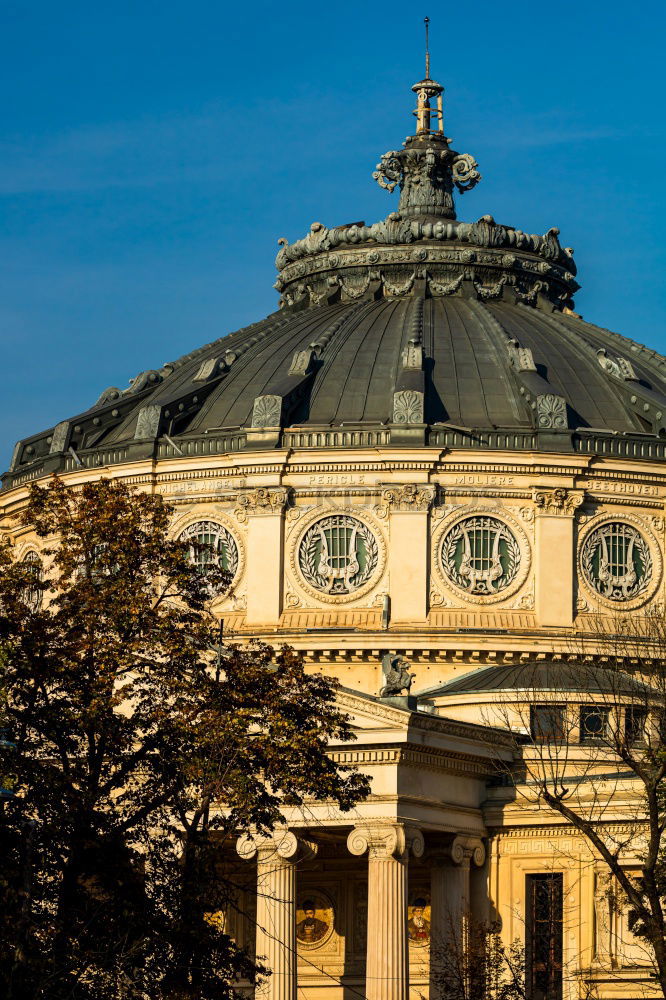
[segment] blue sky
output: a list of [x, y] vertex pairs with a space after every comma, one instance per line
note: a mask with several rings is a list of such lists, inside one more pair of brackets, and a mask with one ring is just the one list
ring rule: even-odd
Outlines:
[[299, 238], [315, 219], [330, 224], [383, 218], [397, 202], [369, 177], [379, 156], [411, 132], [412, 83], [422, 75], [422, 17], [431, 16], [432, 74], [445, 85], [446, 130], [458, 150], [476, 155], [484, 180], [458, 201], [458, 217], [471, 220], [485, 214], [534, 233], [559, 225], [563, 244], [575, 247], [581, 285], [576, 306], [587, 318], [666, 352], [666, 256], [664, 39], [666, 6], [661, 3], [580, 2], [574, 5], [488, 2], [417, 7], [403, 2], [268, 3], [156, 2], [14, 2], [0, 1], [0, 73], [4, 98], [0, 124], [0, 326], [3, 344], [0, 401], [0, 466], [6, 468], [14, 441], [87, 408], [108, 385], [126, 386], [129, 378], [265, 315], [275, 307], [274, 260], [278, 237]]

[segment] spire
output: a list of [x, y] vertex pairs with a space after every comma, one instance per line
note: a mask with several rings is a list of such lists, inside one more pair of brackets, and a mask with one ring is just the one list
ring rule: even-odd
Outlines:
[[[413, 113], [417, 120], [416, 135], [428, 135], [432, 133], [443, 135], [443, 117], [442, 96], [444, 88], [430, 77], [429, 26], [430, 20], [428, 16], [424, 19], [425, 31], [425, 79], [413, 85], [412, 89], [417, 95], [417, 107]], [[431, 130], [431, 123], [433, 116], [437, 125], [436, 129]], [[431, 106], [431, 99], [436, 99], [436, 107]]]
[[476, 161], [470, 154], [460, 154], [450, 148], [451, 139], [445, 137], [442, 95], [445, 88], [430, 78], [429, 20], [428, 16], [424, 19], [425, 31], [425, 78], [412, 86], [417, 98], [415, 134], [406, 138], [402, 150], [385, 152], [372, 177], [390, 193], [399, 185], [401, 193], [398, 211], [403, 218], [418, 217], [456, 219], [453, 197], [454, 188], [461, 192], [472, 189], [481, 178]]
[[424, 18], [425, 34], [425, 79], [430, 79], [430, 64], [429, 41], [429, 24], [430, 20], [427, 16]]

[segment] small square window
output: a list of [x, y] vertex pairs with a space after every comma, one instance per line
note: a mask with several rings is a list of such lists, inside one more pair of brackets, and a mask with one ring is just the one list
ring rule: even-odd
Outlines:
[[580, 742], [591, 742], [603, 740], [608, 737], [609, 723], [609, 709], [602, 706], [591, 705], [589, 706], [582, 706], [580, 712]]
[[564, 739], [565, 706], [560, 704], [539, 704], [531, 706], [530, 726], [532, 738], [536, 741], [546, 742], [551, 741], [560, 741]]
[[625, 736], [627, 745], [635, 745], [645, 742], [645, 733], [647, 721], [647, 712], [645, 708], [640, 706], [628, 705], [625, 710]]

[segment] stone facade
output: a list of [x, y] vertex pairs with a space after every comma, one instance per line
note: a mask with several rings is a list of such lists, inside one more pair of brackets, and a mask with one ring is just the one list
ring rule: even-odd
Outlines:
[[[245, 865], [255, 865], [261, 886], [257, 908], [257, 950], [276, 966], [265, 996], [278, 999], [299, 995], [311, 1000], [346, 997], [352, 988], [371, 998], [407, 998], [409, 987], [429, 995], [429, 941], [470, 909], [482, 918], [500, 917], [507, 941], [525, 937], [525, 879], [532, 873], [561, 871], [565, 885], [564, 961], [598, 980], [599, 996], [635, 996], [647, 987], [643, 958], [622, 912], [604, 916], [603, 868], [576, 834], [546, 809], [528, 809], [493, 780], [496, 769], [486, 731], [501, 693], [436, 695], [437, 687], [477, 669], [526, 662], [558, 664], [570, 658], [572, 636], [597, 614], [614, 616], [625, 604], [639, 613], [663, 607], [664, 512], [666, 473], [657, 465], [544, 455], [446, 453], [424, 448], [409, 450], [267, 452], [113, 468], [113, 475], [141, 489], [160, 491], [174, 506], [173, 537], [188, 535], [197, 524], [216, 525], [233, 558], [234, 581], [215, 607], [229, 636], [290, 642], [302, 652], [310, 669], [336, 676], [344, 686], [339, 699], [354, 720], [360, 738], [353, 745], [330, 748], [338, 760], [355, 763], [372, 777], [372, 797], [349, 817], [315, 804], [303, 815], [285, 816], [285, 835], [270, 844], [238, 845]], [[649, 557], [649, 581], [619, 603], [600, 593], [587, 575], [582, 553], [596, 526], [620, 523], [639, 533]], [[447, 570], [445, 542], [457, 525], [482, 522], [494, 533], [499, 525], [511, 532], [510, 580], [470, 581]], [[304, 539], [317, 538], [316, 569], [324, 562], [317, 526], [333, 522], [352, 532], [362, 570], [319, 586], [304, 566]], [[404, 656], [416, 675], [411, 698], [379, 699], [385, 653]], [[4, 528], [15, 538], [19, 556], [40, 551], [40, 543], [28, 529], [16, 530], [14, 516], [26, 497], [24, 486], [0, 493]], [[407, 921], [416, 899], [426, 902], [419, 919], [429, 925], [421, 940], [410, 940]], [[315, 903], [313, 941], [297, 935], [310, 896]], [[623, 822], [629, 789], [608, 812], [609, 829]], [[254, 937], [251, 921], [235, 917], [242, 940]], [[82, 470], [65, 477], [70, 484], [84, 481], [89, 474]], [[260, 928], [283, 928], [273, 937]]]
[[[438, 1000], [437, 950], [464, 947], [472, 918], [499, 923], [504, 942], [529, 942], [535, 892], [558, 899], [558, 955], [564, 997], [636, 998], [653, 993], [647, 961], [631, 931], [628, 910], [602, 865], [574, 830], [541, 804], [514, 766], [512, 731], [525, 732], [524, 705], [506, 678], [511, 667], [529, 664], [546, 675], [571, 662], [578, 637], [622, 615], [663, 615], [666, 481], [666, 358], [584, 321], [574, 311], [576, 264], [553, 227], [542, 237], [496, 223], [490, 214], [473, 223], [456, 222], [452, 195], [481, 179], [472, 156], [454, 152], [443, 132], [442, 89], [428, 74], [417, 85], [417, 134], [381, 159], [374, 177], [387, 189], [401, 187], [401, 206], [380, 223], [329, 227], [314, 222], [305, 238], [282, 246], [277, 258], [280, 310], [270, 317], [131, 380], [128, 389], [109, 388], [83, 413], [18, 443], [0, 495], [0, 528], [14, 539], [19, 557], [40, 558], [41, 542], [16, 522], [29, 484], [56, 472], [72, 485], [107, 475], [165, 497], [174, 508], [173, 536], [209, 540], [233, 583], [213, 606], [229, 637], [293, 644], [310, 668], [340, 681], [339, 702], [352, 718], [358, 740], [329, 749], [338, 761], [356, 765], [371, 777], [372, 795], [349, 816], [322, 802], [288, 814], [272, 838], [242, 841], [220, 861], [243, 872], [227, 927], [273, 969], [261, 1000], [405, 1000], [416, 995]], [[605, 834], [619, 837], [642, 816], [638, 791], [625, 776], [597, 782]], [[590, 699], [583, 674], [566, 699], [573, 707]], [[627, 872], [639, 868], [635, 842], [621, 853]], [[581, 769], [585, 748], [569, 747], [568, 767]], [[588, 639], [587, 661], [600, 658], [599, 643]], [[498, 779], [512, 769], [514, 784]]]

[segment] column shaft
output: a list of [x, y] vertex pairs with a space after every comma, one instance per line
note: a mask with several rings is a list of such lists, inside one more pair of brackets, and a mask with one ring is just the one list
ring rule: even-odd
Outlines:
[[293, 863], [280, 857], [275, 850], [262, 849], [258, 852], [257, 867], [257, 885], [256, 950], [257, 960], [267, 966], [271, 973], [256, 992], [257, 1000], [296, 1000], [296, 949], [295, 916], [296, 871]]
[[368, 923], [365, 996], [370, 1000], [408, 1000], [408, 960], [406, 927], [407, 913], [407, 862], [393, 857], [371, 857], [368, 866]]

